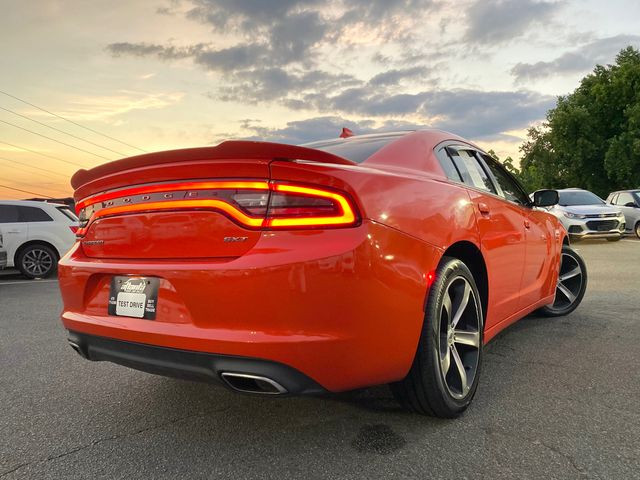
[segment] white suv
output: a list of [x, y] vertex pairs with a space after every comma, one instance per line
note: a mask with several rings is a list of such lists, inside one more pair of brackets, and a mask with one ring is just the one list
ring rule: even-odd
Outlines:
[[3, 245], [3, 236], [1, 230], [0, 232], [0, 270], [4, 269], [7, 265], [7, 253]]
[[75, 232], [78, 226], [77, 218], [71, 208], [63, 204], [46, 203], [37, 201], [5, 200], [0, 200], [0, 232], [4, 239], [4, 247], [7, 251], [7, 267], [14, 267], [19, 269], [23, 275], [29, 278], [46, 277], [55, 272], [58, 260], [72, 247], [75, 241]]

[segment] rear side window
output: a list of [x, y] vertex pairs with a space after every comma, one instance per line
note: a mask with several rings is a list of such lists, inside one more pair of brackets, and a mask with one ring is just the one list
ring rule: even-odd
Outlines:
[[19, 221], [18, 214], [18, 210], [17, 206], [13, 205], [0, 205], [0, 223], [15, 223]]
[[462, 182], [462, 179], [458, 171], [451, 158], [448, 154], [445, 148], [440, 148], [436, 153], [437, 157], [444, 172], [448, 179], [457, 182]]
[[496, 194], [496, 189], [484, 168], [472, 152], [467, 150], [448, 147], [447, 150], [464, 183], [479, 189], [487, 191]]
[[41, 209], [37, 207], [23, 206], [18, 206], [19, 217], [19, 221], [24, 222], [34, 222], [51, 221], [53, 220], [46, 212]]

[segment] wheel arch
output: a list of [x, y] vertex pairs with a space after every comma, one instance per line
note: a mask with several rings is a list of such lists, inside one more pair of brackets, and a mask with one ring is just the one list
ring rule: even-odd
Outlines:
[[469, 241], [458, 241], [447, 248], [443, 254], [443, 257], [454, 257], [464, 262], [471, 272], [476, 283], [480, 296], [483, 311], [483, 315], [486, 320], [488, 305], [488, 299], [489, 287], [486, 263], [480, 249], [473, 243]]
[[60, 252], [58, 250], [52, 243], [42, 240], [29, 240], [18, 247], [15, 252], [14, 257], [14, 264], [17, 268], [18, 263], [18, 259], [20, 255], [24, 250], [30, 246], [37, 245], [44, 245], [52, 249], [58, 260], [61, 258]]

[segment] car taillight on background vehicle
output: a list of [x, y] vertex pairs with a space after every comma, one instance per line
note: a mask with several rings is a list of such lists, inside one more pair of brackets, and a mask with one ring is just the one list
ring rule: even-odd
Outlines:
[[253, 229], [287, 229], [355, 226], [359, 221], [357, 209], [346, 193], [317, 187], [261, 181], [214, 181], [210, 182], [189, 182], [135, 187], [96, 195], [78, 202], [77, 209], [80, 226], [75, 235], [83, 237], [90, 223], [103, 217], [145, 212], [183, 210], [213, 210], [224, 214], [240, 225]]

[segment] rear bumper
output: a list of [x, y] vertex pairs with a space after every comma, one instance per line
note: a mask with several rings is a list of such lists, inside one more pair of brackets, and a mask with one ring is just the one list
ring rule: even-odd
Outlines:
[[319, 394], [325, 390], [308, 377], [293, 368], [271, 361], [241, 357], [188, 351], [135, 343], [83, 334], [70, 331], [68, 335], [68, 341], [81, 356], [91, 361], [108, 361], [121, 365], [150, 373], [177, 378], [221, 384], [230, 388], [230, 383], [224, 380], [224, 374], [243, 374], [270, 380], [283, 387], [281, 394]]
[[[360, 227], [312, 232], [270, 232], [263, 235], [251, 252], [239, 258], [216, 261], [159, 261], [103, 260], [87, 258], [78, 244], [59, 262], [59, 276], [64, 305], [62, 321], [66, 329], [75, 333], [144, 345], [198, 353], [256, 359], [278, 363], [294, 369], [328, 391], [341, 391], [399, 380], [407, 374], [413, 360], [422, 327], [427, 274], [435, 269], [441, 253], [438, 249], [389, 228], [365, 221]], [[109, 316], [107, 310], [110, 279], [114, 275], [152, 276], [161, 279], [156, 320]]]

